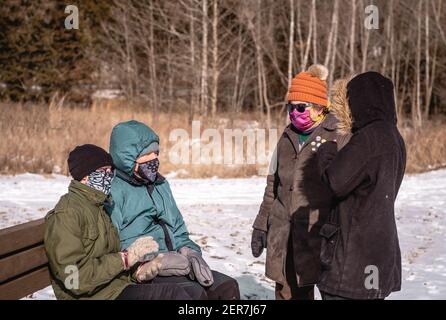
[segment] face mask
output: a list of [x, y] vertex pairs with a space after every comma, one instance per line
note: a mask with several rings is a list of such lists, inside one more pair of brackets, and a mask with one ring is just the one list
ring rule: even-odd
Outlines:
[[139, 166], [137, 172], [140, 177], [144, 179], [146, 179], [153, 183], [156, 180], [159, 167], [159, 160], [160, 159], [156, 158], [147, 162], [139, 164]]
[[311, 133], [322, 121], [325, 117], [324, 108], [307, 107], [302, 113], [297, 109], [293, 109], [289, 114], [290, 120], [294, 127], [303, 133]]
[[112, 171], [108, 172], [103, 170], [97, 170], [93, 172], [88, 176], [88, 178], [87, 185], [92, 188], [96, 190], [100, 191], [107, 195], [111, 194], [110, 193], [112, 180], [113, 180], [114, 174]]

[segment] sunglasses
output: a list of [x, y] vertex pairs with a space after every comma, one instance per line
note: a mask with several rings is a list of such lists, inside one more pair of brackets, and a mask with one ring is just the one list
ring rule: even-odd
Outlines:
[[301, 113], [305, 111], [306, 108], [312, 107], [312, 104], [306, 103], [292, 104], [294, 103], [290, 103], [286, 104], [286, 105], [288, 113], [290, 113], [297, 109], [297, 111]]

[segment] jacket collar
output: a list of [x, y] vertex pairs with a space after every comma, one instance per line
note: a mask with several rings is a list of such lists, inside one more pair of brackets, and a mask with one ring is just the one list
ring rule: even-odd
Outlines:
[[69, 192], [76, 194], [84, 198], [89, 201], [95, 205], [99, 206], [104, 204], [109, 197], [109, 196], [98, 190], [96, 190], [78, 181], [74, 180], [72, 180], [69, 186]]
[[333, 131], [337, 129], [337, 123], [338, 121], [336, 117], [331, 113], [329, 113], [324, 120], [321, 125], [324, 129], [331, 131]]
[[297, 155], [317, 136], [320, 135], [322, 130], [335, 131], [337, 127], [337, 119], [333, 114], [329, 113], [320, 125], [311, 133], [309, 138], [302, 146], [299, 152], [298, 134], [299, 134], [292, 124], [287, 126], [284, 131], [284, 135], [290, 139]]

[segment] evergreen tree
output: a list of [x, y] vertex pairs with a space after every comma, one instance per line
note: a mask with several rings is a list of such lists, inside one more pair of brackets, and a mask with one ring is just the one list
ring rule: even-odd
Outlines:
[[67, 16], [64, 9], [68, 4], [63, 1], [25, 0], [0, 1], [0, 98], [5, 98], [17, 101], [40, 100], [47, 100], [56, 92], [78, 101], [87, 99], [94, 88], [92, 78], [97, 65], [91, 60], [92, 52], [99, 50], [93, 46], [97, 45], [96, 37], [100, 29], [101, 20], [106, 19], [109, 9], [105, 1], [78, 1], [79, 17], [79, 29], [66, 29], [64, 24]]

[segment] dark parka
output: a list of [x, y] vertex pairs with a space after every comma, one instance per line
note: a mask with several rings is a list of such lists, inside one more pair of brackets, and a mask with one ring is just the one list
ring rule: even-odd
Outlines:
[[[339, 148], [343, 146], [348, 140], [348, 135], [341, 135], [336, 132], [338, 120], [330, 113], [319, 127], [315, 129], [303, 146], [299, 149], [299, 137], [297, 132], [291, 124], [287, 127], [280, 138], [271, 165], [270, 173], [267, 177], [267, 183], [261, 207], [252, 227], [267, 232], [266, 276], [282, 285], [286, 285], [286, 270], [287, 254], [292, 254], [299, 287], [316, 284], [320, 274], [320, 252], [321, 240], [319, 234], [320, 228], [325, 221], [332, 205], [332, 198], [328, 188], [321, 181], [316, 168], [315, 157], [318, 146], [323, 140], [330, 141], [337, 140]], [[290, 247], [295, 252], [288, 252]], [[293, 246], [288, 246], [291, 241]]]
[[[394, 204], [404, 173], [406, 161], [405, 145], [396, 125], [396, 116], [392, 81], [374, 72], [369, 72], [356, 77], [348, 83], [346, 91], [353, 121], [353, 135], [349, 142], [336, 156], [322, 176], [337, 198], [338, 204], [330, 216], [330, 222], [323, 226], [321, 233], [323, 240], [321, 258], [325, 268], [319, 285], [319, 289], [333, 295], [356, 299], [382, 299], [394, 291], [401, 290], [401, 258], [394, 213]], [[372, 273], [378, 279], [378, 283], [372, 281]]]
[[[48, 213], [45, 219], [45, 227], [44, 242], [51, 272], [51, 282], [57, 299], [114, 299], [119, 296], [123, 289], [132, 282], [132, 278], [124, 270], [120, 250], [120, 243], [118, 233], [104, 209], [104, 203], [107, 199], [105, 194], [89, 187], [73, 179], [69, 187], [69, 192], [61, 198], [53, 210]], [[76, 274], [74, 267], [78, 271], [77, 275], [78, 285], [76, 285]]]

